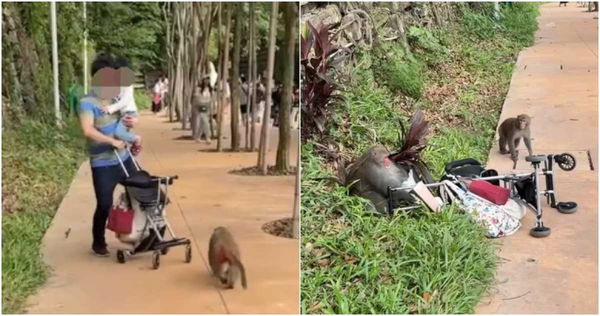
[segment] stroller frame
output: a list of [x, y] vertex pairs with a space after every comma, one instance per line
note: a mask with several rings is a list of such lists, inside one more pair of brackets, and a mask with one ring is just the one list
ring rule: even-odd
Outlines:
[[[550, 207], [555, 208], [561, 213], [570, 214], [577, 211], [577, 204], [574, 202], [557, 202], [556, 194], [554, 190], [554, 178], [553, 163], [556, 161], [563, 170], [569, 171], [573, 169], [575, 164], [573, 156], [569, 154], [563, 154], [561, 155], [539, 155], [527, 156], [525, 160], [531, 163], [534, 171], [525, 173], [514, 173], [503, 175], [484, 177], [459, 177], [451, 175], [451, 181], [458, 184], [460, 179], [473, 180], [501, 180], [504, 187], [509, 189], [511, 193], [511, 197], [517, 197], [521, 198], [516, 191], [515, 183], [528, 178], [532, 178], [534, 183], [536, 195], [536, 205], [531, 205], [525, 201], [529, 209], [535, 213], [536, 217], [536, 225], [530, 230], [530, 234], [534, 237], [546, 237], [550, 235], [551, 231], [550, 227], [544, 225], [542, 219], [542, 210], [540, 196], [545, 196]], [[388, 201], [388, 207], [390, 215], [394, 214], [394, 204], [393, 193], [397, 191], [409, 191], [413, 188], [399, 187], [387, 187]], [[569, 169], [562, 166], [564, 155], [568, 155], [573, 164]], [[397, 211], [401, 211], [419, 208], [420, 205], [396, 208]], [[436, 188], [441, 186], [443, 182], [437, 182], [424, 185], [429, 188]], [[540, 190], [540, 183], [542, 175], [545, 179], [546, 185], [546, 190]], [[544, 163], [543, 168], [540, 167], [542, 162]]]
[[[160, 265], [160, 255], [166, 255], [171, 247], [181, 246], [185, 245], [185, 262], [190, 264], [192, 257], [191, 239], [185, 238], [177, 238], [169, 223], [164, 216], [166, 215], [165, 208], [168, 201], [168, 187], [173, 184], [174, 180], [178, 179], [178, 175], [161, 177], [151, 176], [151, 178], [149, 186], [156, 186], [157, 192], [157, 199], [149, 203], [143, 203], [139, 201], [139, 206], [146, 217], [146, 225], [142, 234], [142, 240], [133, 250], [129, 249], [121, 249], [117, 250], [117, 261], [124, 265], [126, 258], [136, 254], [146, 252], [153, 252], [152, 261], [153, 269], [158, 269]], [[127, 178], [131, 177], [116, 149], [113, 150]], [[142, 171], [140, 165], [131, 153], [130, 149], [127, 146], [127, 150], [137, 171]], [[128, 190], [128, 186], [123, 184], [127, 198], [130, 205], [132, 198]], [[143, 238], [147, 225], [149, 225], [150, 235]], [[165, 229], [169, 232], [171, 239], [164, 239]], [[161, 194], [163, 188], [164, 190], [164, 201], [161, 203]]]

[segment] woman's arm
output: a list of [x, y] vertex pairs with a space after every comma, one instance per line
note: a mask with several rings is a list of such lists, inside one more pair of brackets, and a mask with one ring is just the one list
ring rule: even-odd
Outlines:
[[95, 141], [101, 143], [109, 144], [119, 149], [123, 149], [125, 146], [124, 142], [114, 138], [104, 135], [93, 126], [93, 118], [89, 116], [82, 115], [80, 118], [80, 123], [83, 133], [85, 137]]

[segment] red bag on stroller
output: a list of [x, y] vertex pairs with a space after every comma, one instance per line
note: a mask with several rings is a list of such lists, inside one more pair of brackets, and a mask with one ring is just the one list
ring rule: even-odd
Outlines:
[[510, 190], [499, 186], [494, 185], [486, 181], [480, 180], [473, 180], [469, 186], [469, 191], [489, 201], [498, 205], [502, 205], [506, 204], [510, 194]]
[[132, 226], [133, 222], [134, 212], [124, 209], [117, 205], [114, 205], [110, 211], [108, 219], [107, 228], [112, 231], [119, 234], [128, 234], [132, 232]]

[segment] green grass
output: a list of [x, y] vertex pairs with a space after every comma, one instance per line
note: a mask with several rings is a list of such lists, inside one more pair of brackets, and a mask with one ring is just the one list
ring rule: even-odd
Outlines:
[[[330, 160], [321, 155], [321, 140], [315, 138], [302, 144], [301, 248], [301, 313], [473, 313], [476, 305], [491, 285], [497, 263], [497, 243], [484, 237], [482, 229], [460, 211], [447, 206], [443, 213], [434, 214], [420, 209], [388, 218], [365, 211], [366, 200], [348, 196], [347, 189], [336, 184], [315, 179], [334, 175]], [[468, 157], [485, 162], [492, 143], [501, 108], [509, 86], [517, 55], [524, 46], [532, 43], [537, 4], [519, 4], [526, 13], [505, 8], [500, 24], [488, 18], [489, 8], [485, 6], [479, 13], [465, 7], [460, 23], [436, 30], [413, 29], [409, 36], [412, 54], [406, 54], [399, 43], [386, 44], [371, 52], [359, 51], [356, 55], [358, 67], [341, 71], [353, 77], [343, 85], [344, 102], [340, 103], [326, 126], [327, 140], [337, 143], [343, 155], [357, 157], [373, 144], [382, 144], [393, 150], [398, 148], [399, 120], [407, 126], [411, 114], [419, 107], [423, 110], [432, 127], [429, 144], [423, 155], [435, 179], [440, 178], [445, 162]], [[416, 66], [414, 76], [402, 81], [399, 68]]]
[[142, 88], [143, 89], [136, 89], [134, 92], [134, 98], [138, 111], [146, 110], [150, 109], [151, 105], [151, 96], [150, 96], [148, 91], [147, 90]]
[[41, 123], [37, 120], [22, 118], [9, 126], [5, 123], [3, 127], [2, 176], [3, 213], [2, 222], [2, 313], [25, 313], [25, 304], [27, 297], [35, 292], [49, 276], [40, 251], [41, 240], [70, 184], [73, 177], [84, 157], [84, 143], [77, 120], [70, 120], [63, 130], [58, 130], [54, 125]]
[[301, 253], [302, 271], [301, 298], [302, 313], [443, 313], [470, 313], [493, 279], [493, 272], [496, 266], [495, 245], [485, 239], [481, 228], [472, 224], [468, 216], [451, 208], [436, 214], [421, 210], [398, 215], [390, 219], [367, 213], [362, 199], [348, 196], [345, 188], [326, 184], [322, 181], [311, 180], [326, 173], [319, 158], [313, 154], [312, 146], [309, 142], [302, 147], [303, 164], [302, 175], [302, 248]]

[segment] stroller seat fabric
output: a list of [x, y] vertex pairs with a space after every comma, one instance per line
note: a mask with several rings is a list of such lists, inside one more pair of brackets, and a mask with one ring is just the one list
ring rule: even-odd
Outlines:
[[536, 190], [535, 183], [532, 176], [516, 182], [515, 185], [519, 196], [537, 210], [537, 195]]
[[147, 171], [137, 171], [121, 183], [125, 186], [130, 197], [138, 201], [142, 207], [152, 206], [157, 204], [158, 202], [163, 203], [165, 200], [165, 195], [162, 191], [160, 201], [158, 201], [158, 188], [159, 184]]
[[[157, 189], [151, 189], [132, 187], [126, 187], [127, 191], [131, 198], [136, 199], [140, 204], [140, 206], [144, 207], [153, 206], [159, 203], [159, 201], [157, 201], [158, 195]], [[161, 192], [161, 196], [160, 203], [162, 203], [165, 201], [164, 196], [164, 192]]]

